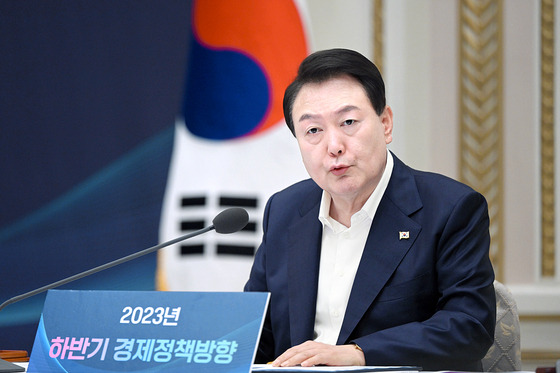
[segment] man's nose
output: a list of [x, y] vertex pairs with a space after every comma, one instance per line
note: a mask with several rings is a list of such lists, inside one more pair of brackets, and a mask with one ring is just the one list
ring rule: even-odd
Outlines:
[[328, 138], [328, 152], [330, 156], [336, 157], [341, 155], [345, 152], [345, 148], [343, 139], [341, 134], [337, 133], [337, 131], [329, 131]]

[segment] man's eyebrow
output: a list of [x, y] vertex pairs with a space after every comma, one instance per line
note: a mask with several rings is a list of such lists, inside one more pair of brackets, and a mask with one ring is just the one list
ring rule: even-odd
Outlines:
[[343, 114], [351, 111], [358, 110], [359, 112], [360, 108], [354, 105], [347, 105], [339, 109], [334, 113], [339, 114]]
[[311, 114], [309, 113], [305, 113], [301, 115], [298, 121], [299, 122], [301, 122], [310, 119], [315, 119], [319, 117], [319, 115]]
[[[360, 108], [354, 105], [347, 105], [343, 107], [334, 112], [338, 115], [342, 114], [355, 110], [360, 110]], [[299, 118], [298, 122], [300, 122], [311, 119], [312, 120], [320, 117], [319, 115], [308, 113], [303, 113]]]

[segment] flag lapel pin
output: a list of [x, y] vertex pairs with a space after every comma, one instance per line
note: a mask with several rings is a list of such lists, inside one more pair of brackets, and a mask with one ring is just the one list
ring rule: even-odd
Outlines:
[[409, 231], [399, 231], [399, 240], [405, 239], [409, 239], [410, 236]]

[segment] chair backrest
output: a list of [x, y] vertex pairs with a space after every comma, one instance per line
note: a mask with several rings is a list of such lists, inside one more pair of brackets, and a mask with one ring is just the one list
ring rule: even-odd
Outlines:
[[501, 283], [495, 280], [494, 285], [495, 289], [497, 306], [496, 317], [496, 326], [494, 340], [493, 344], [482, 361], [484, 371], [491, 372], [495, 372], [518, 371], [522, 369], [521, 361], [520, 332], [519, 317], [516, 303], [511, 292]]

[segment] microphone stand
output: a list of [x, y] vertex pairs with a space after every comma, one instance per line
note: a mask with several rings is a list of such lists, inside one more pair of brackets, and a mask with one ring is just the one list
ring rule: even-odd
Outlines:
[[[215, 229], [214, 225], [190, 233], [146, 249], [91, 269], [36, 289], [9, 299], [1, 304], [0, 305], [0, 310], [11, 304], [46, 291], [66, 284], [71, 282], [96, 273], [112, 267], [151, 253], [163, 248], [187, 239]], [[25, 369], [15, 364], [2, 359], [0, 359], [0, 372], [25, 372]]]
[[190, 233], [135, 253], [113, 261], [55, 282], [31, 291], [11, 298], [1, 304], [0, 305], [0, 310], [11, 304], [22, 300], [48, 290], [64, 285], [68, 283], [96, 273], [112, 267], [137, 258], [156, 251], [160, 249], [209, 231], [215, 229], [213, 224], [210, 226]]

